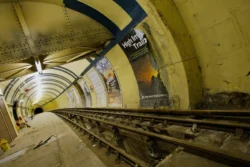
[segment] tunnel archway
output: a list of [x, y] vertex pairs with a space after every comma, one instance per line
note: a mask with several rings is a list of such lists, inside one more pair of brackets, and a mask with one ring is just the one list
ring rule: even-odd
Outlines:
[[34, 111], [35, 116], [37, 114], [43, 113], [43, 109], [41, 108], [36, 108]]

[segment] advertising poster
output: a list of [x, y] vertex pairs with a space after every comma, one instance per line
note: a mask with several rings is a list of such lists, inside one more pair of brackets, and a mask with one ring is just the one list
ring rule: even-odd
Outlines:
[[130, 32], [119, 44], [128, 58], [135, 74], [139, 89], [140, 97], [140, 106], [146, 108], [154, 108], [166, 106], [170, 105], [168, 93], [161, 79], [158, 71], [158, 67], [153, 57], [145, 34], [139, 30], [134, 29]]
[[87, 74], [87, 75], [93, 86], [93, 88], [91, 87], [89, 88], [95, 91], [97, 98], [97, 106], [100, 107], [107, 107], [107, 94], [103, 83], [99, 75], [95, 69], [93, 67]]
[[74, 97], [75, 101], [76, 104], [80, 104], [80, 100], [78, 94], [77, 95], [77, 90], [75, 88], [71, 88], [71, 91]]
[[75, 102], [74, 96], [73, 95], [71, 91], [69, 89], [67, 92], [67, 95], [69, 102], [71, 108], [75, 108], [76, 107]]
[[108, 96], [108, 106], [111, 107], [122, 107], [122, 98], [119, 83], [116, 76], [112, 66], [109, 61], [105, 58], [104, 58], [99, 61], [98, 62], [95, 67], [96, 67], [97, 70], [102, 77], [103, 80], [105, 84]]
[[79, 82], [79, 86], [80, 85], [82, 89], [84, 94], [84, 98], [86, 102], [85, 101], [86, 107], [91, 107], [92, 103], [91, 99], [91, 95], [90, 90], [85, 81], [83, 79]]

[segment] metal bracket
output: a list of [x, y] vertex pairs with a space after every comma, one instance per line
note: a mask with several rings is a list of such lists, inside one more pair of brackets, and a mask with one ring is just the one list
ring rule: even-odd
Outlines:
[[95, 143], [96, 141], [95, 137], [93, 135], [91, 141], [92, 139], [92, 143]]
[[82, 125], [86, 124], [85, 123], [84, 118], [82, 117], [80, 117]]
[[109, 156], [111, 154], [111, 150], [110, 147], [107, 147], [106, 156]]
[[38, 57], [37, 51], [34, 43], [31, 37], [31, 35], [27, 24], [23, 13], [22, 8], [18, 1], [14, 2], [12, 2], [13, 6], [19, 22], [23, 31], [24, 35], [26, 39], [30, 50], [32, 55], [33, 58], [34, 56], [35, 65], [37, 69], [38, 72], [41, 73], [42, 73], [42, 67], [40, 61]]
[[163, 128], [164, 126], [166, 128], [168, 125], [168, 121], [166, 120], [164, 120], [163, 124]]
[[244, 130], [241, 128], [236, 128], [235, 135], [238, 136], [242, 137], [244, 134]]
[[102, 144], [100, 140], [97, 141], [98, 148], [101, 148], [102, 146]]
[[123, 139], [122, 138], [120, 134], [119, 129], [118, 129], [115, 127], [112, 128], [114, 135], [115, 139], [119, 142]]
[[195, 122], [192, 126], [191, 130], [193, 131], [191, 132], [197, 132], [198, 130], [198, 126]]
[[155, 158], [159, 158], [162, 154], [160, 148], [158, 146], [157, 142], [154, 140], [149, 138], [147, 141], [148, 143], [148, 153], [151, 157]]
[[116, 154], [116, 159], [115, 160], [118, 165], [121, 161], [121, 157], [119, 153], [117, 151]]
[[150, 125], [154, 125], [155, 123], [155, 119], [151, 119], [150, 124]]

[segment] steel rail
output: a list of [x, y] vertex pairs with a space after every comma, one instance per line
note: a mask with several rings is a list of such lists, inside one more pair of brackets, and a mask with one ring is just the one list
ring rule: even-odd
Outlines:
[[239, 121], [250, 122], [250, 110], [173, 110], [153, 109], [130, 109], [118, 108], [120, 109], [114, 108], [68, 108], [64, 108], [64, 109], [72, 111], [78, 110], [93, 111], [100, 112], [104, 111], [120, 113], [123, 112], [127, 113], [140, 114], [145, 114], [162, 115], [181, 116], [190, 116], [198, 118], [209, 118], [214, 119], [219, 118], [223, 120], [235, 120]]
[[250, 124], [250, 116], [229, 116], [215, 115], [205, 116], [207, 115], [203, 116], [199, 116], [199, 118], [207, 118], [211, 119], [209, 118], [213, 119], [228, 120], [238, 121], [245, 122], [249, 122]]
[[[100, 114], [113, 115], [121, 117], [125, 116], [128, 117], [134, 118], [141, 119], [158, 122], [171, 121], [171, 123], [176, 122], [182, 123], [191, 124], [191, 125], [196, 124], [206, 129], [217, 129], [215, 130], [234, 132], [237, 130], [235, 129], [241, 129], [249, 131], [250, 129], [250, 124], [246, 123], [240, 123], [233, 121], [228, 121], [208, 120], [203, 120], [188, 118], [179, 118], [167, 116], [162, 116], [135, 114], [120, 113], [114, 112], [94, 111], [80, 109], [80, 113], [81, 112], [86, 112], [90, 114], [94, 114], [96, 113]], [[79, 112], [79, 110], [73, 110], [78, 112]], [[228, 128], [229, 129], [224, 129], [224, 128]]]
[[79, 124], [74, 122], [71, 120], [61, 115], [59, 116], [65, 119], [73, 124], [77, 126], [81, 129], [88, 133], [95, 138], [103, 143], [110, 148], [111, 148], [120, 154], [121, 154], [124, 160], [125, 161], [131, 165], [131, 161], [133, 164], [133, 166], [144, 167], [149, 166], [148, 164], [143, 161], [136, 158], [127, 153], [122, 149], [118, 147], [114, 146], [116, 145], [111, 144], [98, 136], [92, 132], [88, 130]]
[[73, 115], [82, 117], [86, 119], [95, 121], [118, 128], [128, 131], [145, 136], [157, 139], [163, 141], [192, 150], [198, 152], [204, 153], [215, 158], [219, 158], [223, 160], [229, 161], [236, 164], [240, 164], [242, 166], [250, 166], [250, 157], [242, 153], [239, 153], [235, 154], [231, 152], [225, 151], [224, 150], [211, 147], [208, 147], [200, 144], [192, 143], [189, 142], [185, 140], [180, 139], [176, 139], [176, 138], [150, 132], [145, 131], [130, 127], [122, 125], [123, 124], [113, 123], [99, 119], [86, 116], [82, 114], [71, 113], [69, 112], [63, 111], [63, 113], [67, 113]]
[[134, 109], [116, 108], [83, 108], [81, 109], [90, 110], [109, 111], [120, 112], [125, 111], [123, 112], [141, 113], [158, 114], [162, 114], [181, 115], [186, 115], [207, 116], [217, 115], [230, 116], [249, 116], [250, 118], [250, 110], [182, 110], [164, 109]]

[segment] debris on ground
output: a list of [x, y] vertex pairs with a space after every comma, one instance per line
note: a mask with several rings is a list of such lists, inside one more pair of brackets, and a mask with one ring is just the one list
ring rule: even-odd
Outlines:
[[51, 135], [50, 137], [43, 141], [44, 140], [40, 141], [40, 142], [37, 146], [32, 149], [34, 150], [40, 147], [48, 142], [53, 136], [56, 137], [55, 135]]

